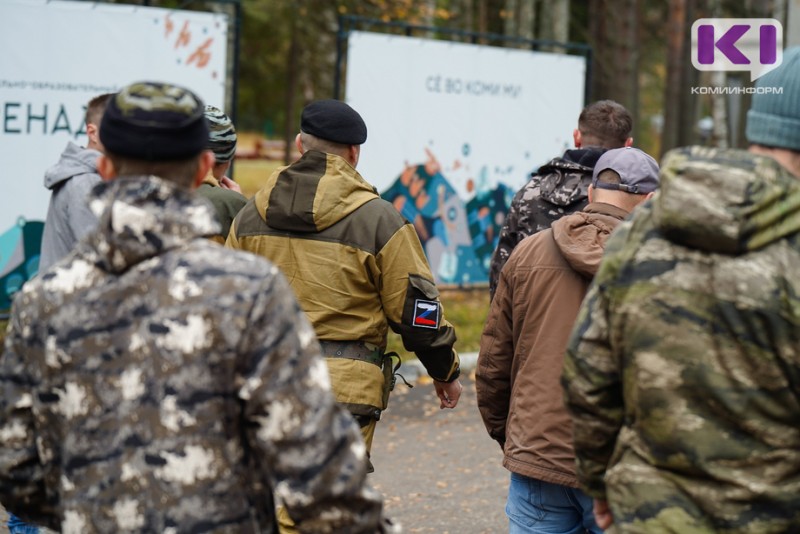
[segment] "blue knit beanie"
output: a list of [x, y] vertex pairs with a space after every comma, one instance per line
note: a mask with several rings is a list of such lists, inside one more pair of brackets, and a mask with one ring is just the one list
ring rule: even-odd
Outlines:
[[781, 66], [758, 79], [755, 85], [757, 90], [762, 87], [782, 88], [782, 94], [764, 92], [753, 94], [751, 107], [747, 115], [746, 139], [751, 143], [772, 147], [789, 149], [800, 152], [800, 47], [785, 49]]

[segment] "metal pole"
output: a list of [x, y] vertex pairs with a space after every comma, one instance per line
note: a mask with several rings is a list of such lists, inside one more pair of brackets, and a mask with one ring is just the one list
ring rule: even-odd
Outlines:
[[592, 48], [590, 47], [585, 50], [586, 65], [585, 78], [584, 102], [584, 106], [588, 105], [592, 96], [592, 87], [591, 89], [593, 70], [592, 65], [593, 57]]
[[343, 44], [346, 37], [346, 33], [344, 28], [346, 16], [340, 15], [338, 19], [337, 40], [336, 57], [334, 79], [333, 98], [337, 100], [341, 100], [341, 93], [340, 89], [341, 81], [341, 74], [343, 54]]
[[242, 5], [240, 1], [234, 2], [234, 39], [233, 62], [233, 78], [231, 88], [233, 94], [231, 96], [231, 119], [234, 124], [237, 124], [238, 110], [239, 74], [240, 65], [241, 31]]

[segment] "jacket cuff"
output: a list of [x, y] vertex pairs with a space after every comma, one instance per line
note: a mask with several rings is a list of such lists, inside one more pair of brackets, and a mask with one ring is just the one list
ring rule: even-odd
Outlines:
[[457, 352], [452, 348], [452, 355], [453, 361], [447, 376], [444, 380], [440, 380], [441, 382], [450, 383], [454, 381], [459, 378], [460, 374], [460, 358]]

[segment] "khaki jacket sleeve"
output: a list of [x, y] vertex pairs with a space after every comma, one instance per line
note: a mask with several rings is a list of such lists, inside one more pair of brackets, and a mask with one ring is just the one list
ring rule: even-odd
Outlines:
[[417, 235], [411, 224], [405, 224], [392, 236], [376, 257], [379, 274], [378, 285], [382, 302], [389, 326], [400, 335], [407, 350], [415, 353], [432, 378], [441, 381], [451, 381], [459, 376], [459, 358], [453, 347], [456, 337], [454, 328], [445, 318], [438, 291]]

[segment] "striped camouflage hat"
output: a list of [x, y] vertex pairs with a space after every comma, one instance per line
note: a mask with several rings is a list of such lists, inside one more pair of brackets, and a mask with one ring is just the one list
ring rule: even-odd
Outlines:
[[209, 138], [207, 147], [213, 152], [217, 163], [224, 163], [233, 159], [237, 140], [236, 132], [232, 122], [228, 116], [221, 110], [211, 105], [205, 105], [205, 116], [208, 123], [209, 131]]

